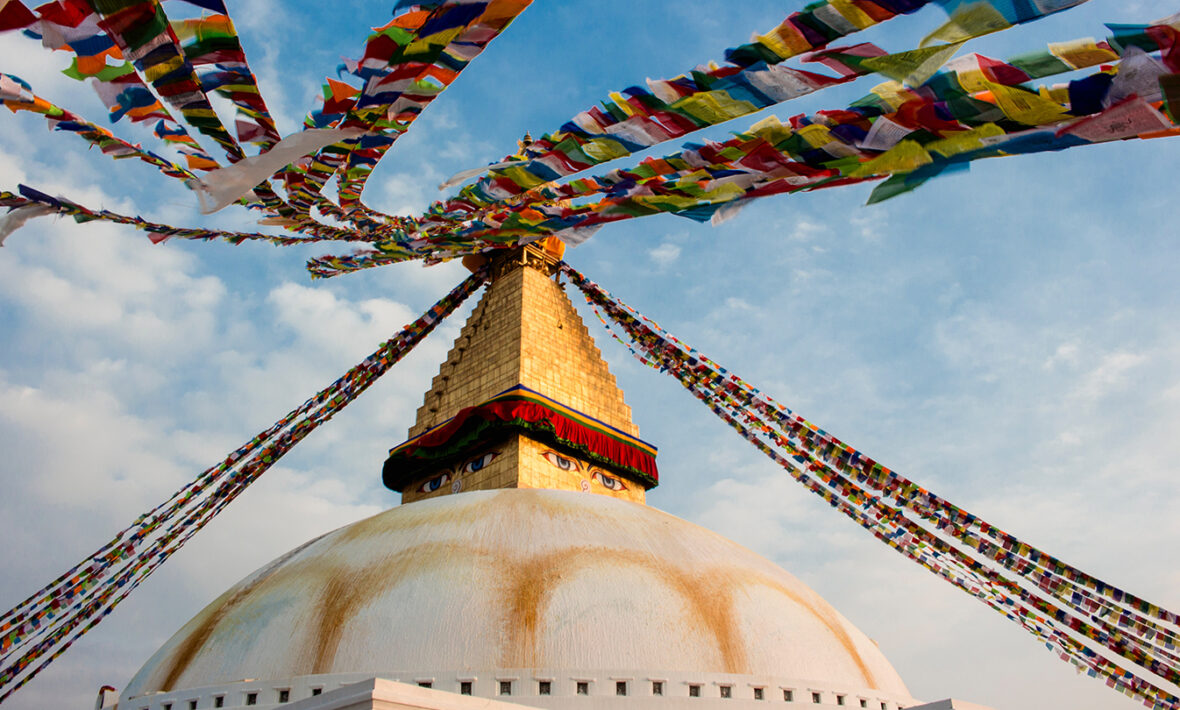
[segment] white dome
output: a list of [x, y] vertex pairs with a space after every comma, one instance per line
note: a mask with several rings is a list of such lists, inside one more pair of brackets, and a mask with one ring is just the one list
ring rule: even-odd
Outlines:
[[369, 674], [382, 677], [458, 677], [476, 671], [492, 675], [499, 669], [547, 669], [575, 677], [597, 671], [630, 672], [634, 678], [695, 673], [805, 680], [826, 688], [908, 700], [905, 685], [874, 643], [811, 590], [779, 567], [715, 533], [649, 507], [604, 496], [563, 491], [510, 489], [457, 494], [400, 506], [315, 539], [255, 572], [205, 608], [158, 650], [125, 688], [124, 698], [232, 683], [244, 678], [261, 680], [331, 674]]

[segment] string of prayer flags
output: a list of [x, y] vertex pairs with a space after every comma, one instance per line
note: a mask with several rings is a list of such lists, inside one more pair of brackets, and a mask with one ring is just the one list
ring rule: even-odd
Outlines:
[[192, 64], [186, 57], [159, 0], [87, 0], [99, 17], [98, 25], [106, 31], [125, 57], [167, 103], [180, 113], [188, 124], [220, 145], [232, 162], [244, 157], [241, 147], [228, 132], [213, 109]]
[[[957, 0], [937, 0], [950, 14], [959, 31], [946, 47], [924, 48], [865, 63], [859, 70], [839, 80], [778, 65], [796, 56], [805, 62], [824, 61], [822, 50], [834, 41], [903, 14], [912, 14], [927, 4], [929, 0], [820, 0], [789, 16], [774, 29], [741, 46], [726, 51], [727, 66], [711, 63], [671, 79], [647, 80], [647, 89], [636, 86], [610, 93], [610, 100], [576, 115], [561, 128], [521, 145], [519, 151], [487, 169], [478, 189], [494, 194], [494, 187], [511, 190], [513, 184], [532, 187], [691, 133], [704, 127], [715, 125], [853, 78], [868, 71], [880, 71], [899, 80], [920, 84], [967, 39], [1037, 19], [1083, 3], [1087, 0], [1062, 0], [1033, 7], [1023, 2], [1019, 11], [1007, 11], [1008, 0], [976, 1], [965, 7]], [[989, 23], [968, 22], [967, 17], [981, 9], [996, 20]], [[472, 171], [464, 171], [439, 186], [447, 188], [470, 177]]]
[[[667, 212], [698, 220], [712, 220], [750, 199], [887, 179], [869, 198], [870, 204], [903, 193], [938, 175], [958, 170], [979, 159], [1060, 150], [1114, 139], [1165, 137], [1177, 130], [1157, 104], [1138, 99], [1112, 105], [1111, 89], [1120, 85], [1121, 62], [1091, 76], [1113, 78], [1110, 82], [1076, 78], [1066, 89], [1023, 89], [1028, 75], [1019, 65], [971, 54], [950, 63], [920, 87], [908, 88], [898, 82], [884, 83], [846, 109], [793, 117], [787, 124], [770, 117], [723, 143], [690, 144], [680, 153], [643, 161], [637, 167], [557, 185], [541, 184], [504, 201], [466, 189], [457, 197], [436, 203], [416, 221], [416, 229], [398, 237], [398, 249], [362, 251], [341, 260], [325, 256], [308, 262], [313, 275], [324, 276], [415, 258], [405, 244], [428, 245], [433, 258], [447, 249], [441, 243], [471, 246], [513, 243], [549, 234], [578, 236], [609, 222]], [[1025, 54], [1021, 59], [1045, 78], [1053, 65], [1063, 73], [1086, 65], [1117, 62], [1124, 51], [1133, 59], [1133, 87], [1163, 79], [1142, 47], [1159, 49], [1146, 28], [1117, 46], [1086, 40], [1051, 45], [1042, 54], [1057, 64]]]
[[236, 109], [235, 131], [238, 142], [256, 143], [263, 153], [279, 141], [280, 136], [273, 119], [259, 89], [256, 78], [249, 66], [234, 25], [230, 17], [223, 12], [198, 18], [171, 22], [171, 27], [179, 42], [185, 57], [197, 70], [197, 74], [202, 90], [206, 92], [213, 91], [231, 101]]
[[643, 363], [672, 376], [707, 407], [812, 492], [908, 558], [975, 597], [1024, 628], [1068, 662], [1153, 708], [1175, 708], [1180, 699], [1155, 684], [1154, 676], [1176, 685], [1180, 678], [1180, 663], [1174, 648], [1180, 628], [1180, 615], [1127, 593], [1037, 549], [886, 468], [784, 406], [680, 340], [564, 263], [561, 270], [585, 296], [606, 328]]
[[134, 123], [155, 118], [171, 121], [172, 117], [146, 84], [141, 79], [130, 62], [124, 61], [120, 48], [100, 24], [99, 16], [83, 0], [59, 0], [36, 7], [38, 19], [24, 30], [25, 35], [38, 40], [47, 48], [56, 51], [66, 51], [75, 55], [71, 65], [64, 73], [71, 78], [82, 81], [89, 80], [99, 97], [108, 108], [111, 122], [117, 122], [125, 116]]
[[[141, 56], [135, 64], [172, 103], [180, 108], [185, 120], [226, 147], [232, 159], [239, 159], [244, 155], [227, 133], [209, 104], [194, 65], [214, 65], [220, 72], [214, 79], [236, 82], [215, 85], [237, 105], [240, 114], [255, 122], [239, 123], [239, 135], [259, 143], [264, 150], [271, 148], [278, 134], [260, 97], [231, 23], [226, 16], [213, 16], [201, 20], [180, 22], [181, 34], [190, 40], [183, 49], [171, 24], [162, 25], [167, 19], [156, 2], [139, 2], [106, 8], [112, 15], [108, 18], [92, 11], [86, 0], [71, 0], [47, 16], [52, 4], [38, 8], [44, 18], [49, 17], [81, 27], [94, 26], [109, 34], [117, 52], [122, 52], [131, 40]], [[343, 229], [320, 223], [305, 215], [300, 217], [265, 184], [265, 175], [244, 202], [269, 212], [267, 216], [314, 238], [355, 240], [356, 236]], [[190, 169], [216, 170], [219, 166], [181, 126], [172, 127], [162, 120], [156, 127], [156, 136], [175, 145], [185, 156]], [[108, 82], [142, 83], [133, 69], [129, 72], [121, 71]], [[224, 175], [196, 179], [190, 174], [185, 176], [200, 186], [224, 182]], [[136, 33], [134, 40], [118, 39], [118, 32]], [[154, 36], [149, 44], [137, 44], [145, 41], [142, 32]], [[100, 95], [108, 91], [107, 84], [97, 83]], [[301, 243], [307, 239], [291, 239], [288, 243]], [[141, 91], [150, 94], [144, 85]]]
[[[172, 238], [196, 240], [222, 240], [235, 245], [247, 241], [265, 241], [277, 246], [286, 246], [331, 240], [366, 241], [367, 237], [343, 230], [336, 232], [328, 231], [323, 235], [296, 236], [224, 231], [199, 228], [181, 228], [120, 214], [107, 210], [92, 210], [72, 201], [59, 197], [53, 197], [24, 185], [19, 185], [19, 195], [0, 190], [0, 207], [5, 207], [14, 212], [20, 211], [19, 220], [7, 221], [9, 234], [31, 217], [55, 214], [72, 217], [77, 223], [97, 221], [127, 225], [146, 232], [153, 243], [160, 243]], [[31, 211], [26, 208], [32, 205], [41, 205], [39, 210]]]
[[401, 133], [405, 132], [428, 104], [444, 90], [476, 56], [531, 4], [531, 0], [490, 0], [486, 2], [448, 1], [435, 3], [426, 14], [420, 8], [396, 17], [369, 38], [362, 60], [345, 63], [350, 72], [365, 83], [354, 96], [348, 85], [328, 80], [324, 112], [339, 112], [341, 117], [332, 123], [342, 128], [362, 128], [371, 135], [330, 145], [283, 175], [292, 204], [307, 210], [330, 177], [340, 172], [340, 204], [345, 214], [360, 206], [360, 193], [373, 168]]
[[114, 159], [135, 157], [158, 168], [166, 175], [177, 178], [195, 178], [194, 174], [185, 168], [140, 147], [115, 137], [110, 131], [95, 124], [34, 94], [30, 85], [18, 77], [0, 73], [0, 102], [12, 112], [25, 111], [45, 115], [51, 130], [69, 132], [76, 134]]
[[[731, 216], [752, 198], [887, 179], [870, 201], [894, 196], [978, 158], [1037, 152], [1118, 137], [1111, 122], [1132, 117], [1137, 131], [1166, 135], [1170, 129], [1162, 91], [1156, 105], [1131, 104], [1052, 139], [1031, 135], [1008, 141], [1014, 129], [1003, 121], [1043, 127], [1078, 117], [1077, 107], [1108, 101], [1102, 77], [1032, 94], [1019, 87], [1020, 78], [1119, 57], [1107, 44], [1066, 43], [1050, 47], [1054, 62], [1025, 58], [1032, 72], [992, 60], [960, 63], [964, 71], [929, 73], [957, 48], [942, 45], [889, 55], [868, 44], [829, 48], [830, 41], [894, 16], [919, 10], [926, 2], [860, 2], [858, 13], [871, 3], [884, 6], [866, 21], [848, 22], [849, 3], [820, 3], [790, 17], [768, 45], [765, 36], [729, 55], [730, 65], [694, 73], [695, 89], [686, 92], [683, 83], [651, 84], [650, 101], [633, 92], [604, 113], [600, 131], [627, 153], [645, 140], [667, 140], [677, 131], [630, 130], [646, 119], [681, 132], [873, 71], [899, 76], [902, 82], [847, 110], [794, 118], [774, 136], [741, 134], [738, 143], [689, 145], [680, 153], [602, 176], [553, 185], [553, 178], [621, 154], [608, 144], [601, 151], [572, 141], [561, 161], [508, 165], [495, 181], [484, 180], [416, 219], [393, 218], [365, 207], [359, 198], [365, 181], [401, 131], [528, 4], [528, 0], [440, 1], [410, 7], [369, 37], [363, 58], [343, 66], [362, 86], [329, 80], [319, 121], [342, 130], [353, 127], [366, 132], [336, 141], [311, 154], [294, 154], [278, 176], [287, 189], [288, 202], [273, 192], [265, 173], [284, 159], [249, 160], [238, 169], [221, 170], [205, 155], [186, 155], [191, 168], [211, 173], [188, 182], [199, 190], [206, 210], [236, 201], [266, 213], [262, 223], [280, 225], [311, 240], [342, 239], [374, 243], [373, 250], [311, 261], [313, 274], [323, 276], [413, 258], [430, 263], [556, 234], [574, 244], [609, 222], [665, 212], [714, 223]], [[188, 121], [224, 144], [229, 137], [212, 111], [204, 128], [190, 120], [208, 102], [204, 92], [244, 88], [239, 110], [266, 113], [230, 19], [223, 13], [170, 23], [156, 0], [120, 0], [111, 4], [61, 0], [37, 11], [91, 39], [102, 29], [111, 58], [128, 59], [152, 84]], [[1038, 18], [1080, 3], [1064, 0], [1009, 15], [998, 5], [990, 14], [1012, 24]], [[788, 55], [835, 70], [836, 77], [779, 66]], [[1119, 32], [1157, 50], [1168, 33], [1157, 28], [1155, 40], [1145, 29]], [[275, 135], [260, 125], [238, 132], [257, 138], [265, 150], [274, 146]], [[161, 119], [156, 133], [171, 143], [193, 140]], [[334, 174], [338, 179], [337, 203], [320, 193]], [[310, 210], [352, 226], [346, 229], [316, 221]], [[139, 75], [114, 65], [105, 69], [114, 77]], [[954, 15], [967, 6], [939, 0]], [[242, 160], [241, 149], [226, 147], [235, 163]], [[1120, 92], [1145, 83], [1127, 80]], [[789, 52], [767, 53], [777, 42]], [[976, 91], [963, 91], [974, 80]]]
[[[356, 127], [379, 133], [388, 119], [391, 104], [379, 104], [370, 98], [378, 81], [390, 75], [402, 76], [393, 70], [398, 66], [414, 80], [426, 63], [408, 61], [405, 55], [411, 47], [423, 39], [418, 35], [423, 28], [441, 30], [449, 37], [455, 23], [471, 17], [467, 10], [460, 11], [456, 3], [434, 3], [429, 9], [417, 8], [396, 17], [368, 39], [363, 60], [346, 63], [345, 67], [365, 82], [364, 89], [357, 89], [343, 82], [329, 79], [325, 86], [323, 112], [309, 116], [316, 126], [341, 125], [346, 121]], [[289, 169], [283, 177], [293, 204], [304, 209], [309, 208], [327, 180], [345, 164], [349, 156], [358, 146], [359, 141], [354, 139], [330, 146]]]
[[[89, 122], [34, 95], [24, 96], [13, 88], [13, 84], [21, 84], [31, 93], [31, 88], [19, 79], [10, 76], [0, 79], [0, 85], [7, 86], [6, 95], [14, 98], [5, 98], [5, 105], [12, 110], [26, 110], [46, 114], [52, 129], [74, 132], [116, 159], [126, 157], [137, 157], [158, 167], [168, 176], [192, 180], [196, 177], [191, 172], [153, 153], [115, 137], [108, 131]], [[185, 156], [189, 169], [211, 170], [219, 166], [181, 126], [169, 127], [163, 120], [156, 125], [156, 134], [176, 146]], [[319, 236], [327, 236], [331, 229], [317, 226], [310, 227]], [[138, 77], [132, 69], [130, 74], [118, 76], [128, 76], [138, 82]], [[108, 84], [98, 84], [100, 96]], [[348, 238], [338, 230], [334, 235], [338, 238]], [[267, 197], [265, 189], [257, 196], [261, 199]], [[46, 5], [38, 10], [44, 12]], [[272, 195], [272, 202], [278, 199]]]
[[923, 47], [937, 40], [952, 43], [996, 32], [1080, 5], [1087, 0], [1050, 0], [1046, 1], [1010, 0], [938, 0], [949, 15], [947, 22], [928, 35], [923, 41]]
[[[856, 79], [869, 70], [850, 71], [838, 77], [777, 66], [757, 65], [711, 83], [709, 89], [678, 97], [647, 94], [635, 88], [616, 106], [628, 105], [620, 121], [616, 112], [593, 111], [576, 120], [583, 131], [545, 136], [531, 144], [529, 151], [549, 146], [534, 159], [502, 162], [491, 169], [487, 176], [462, 191], [461, 196], [484, 200], [506, 199], [538, 186], [710, 126], [795, 98]], [[863, 56], [880, 56], [883, 52], [870, 44], [843, 50]]]
[[175, 146], [185, 157], [190, 169], [209, 169], [218, 165], [172, 116], [143, 81], [131, 63], [124, 60], [121, 49], [100, 22], [99, 16], [85, 0], [59, 0], [36, 7], [39, 17], [25, 29], [25, 34], [40, 40], [47, 48], [72, 52], [75, 56], [71, 66], [63, 72], [72, 78], [89, 82], [110, 112], [110, 120], [115, 123], [126, 115], [133, 123], [159, 117], [154, 133], [157, 137]]
[[[963, 61], [955, 60], [959, 67], [958, 75], [963, 76], [967, 62], [982, 61], [987, 64], [988, 75], [998, 79], [999, 83], [1019, 83], [1028, 80], [1028, 75], [1013, 66], [974, 55], [970, 55]], [[897, 143], [900, 138], [880, 143], [879, 138], [886, 137], [880, 133], [886, 126], [901, 131], [900, 136], [912, 132], [912, 128], [905, 128], [884, 117], [875, 121], [868, 136], [855, 147], [874, 149], [881, 149], [891, 147]], [[448, 205], [457, 205], [467, 201], [466, 212], [477, 209], [485, 203], [495, 202], [500, 196], [492, 194], [479, 194], [478, 187], [467, 188], [458, 198], [448, 200]], [[1095, 46], [1095, 51], [1090, 53], [1089, 60], [1093, 62], [1118, 60], [1118, 55], [1108, 48], [1104, 51]], [[913, 98], [912, 94], [897, 94], [902, 97], [893, 105], [882, 108], [884, 112], [892, 112], [900, 108], [900, 104], [908, 99]], [[1057, 61], [1055, 68], [1059, 73], [1081, 67], [1080, 61], [1069, 65]], [[670, 157], [660, 161], [645, 161], [646, 164], [663, 173], [671, 172], [665, 167], [658, 167], [657, 164], [666, 164]], [[852, 58], [849, 54], [832, 51], [825, 55], [830, 58], [837, 57], [843, 59]], [[1052, 47], [1055, 52], [1074, 43], [1064, 43], [1059, 47]], [[567, 191], [563, 191], [563, 197], [577, 196]], [[539, 176], [532, 183], [543, 183], [543, 178]], [[510, 192], [520, 192], [510, 186], [504, 186]], [[1041, 71], [1038, 76], [1047, 76], [1049, 71]], [[857, 67], [863, 62], [872, 60], [858, 59]], [[982, 69], [973, 73], [983, 76]], [[959, 92], [960, 87], [947, 87]], [[1045, 52], [1046, 56], [1055, 58], [1053, 54]], [[1089, 39], [1088, 44], [1093, 46], [1094, 42]], [[548, 189], [547, 184], [540, 189]], [[578, 196], [586, 194], [582, 191]], [[963, 84], [969, 83], [964, 79]]]
[[144, 514], [102, 547], [0, 617], [0, 703], [25, 684], [104, 618], [123, 599], [226, 506], [305, 437], [348, 405], [418, 344], [485, 282], [486, 274], [478, 271], [467, 278], [410, 325], [406, 326], [348, 372], [196, 478], [158, 506]]

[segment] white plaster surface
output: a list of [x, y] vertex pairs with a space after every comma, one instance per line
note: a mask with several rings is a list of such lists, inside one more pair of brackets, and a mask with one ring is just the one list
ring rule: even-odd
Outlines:
[[[876, 645], [796, 578], [754, 553], [705, 529], [646, 506], [606, 497], [565, 491], [512, 489], [464, 493], [398, 507], [316, 539], [256, 572], [217, 599], [166, 642], [127, 685], [120, 708], [160, 707], [186, 689], [215, 688], [254, 678], [268, 694], [282, 683], [306, 685], [311, 676], [354, 682], [373, 677], [413, 681], [436, 677], [435, 689], [454, 691], [464, 674], [479, 678], [484, 697], [495, 694], [494, 678], [508, 672], [519, 678], [520, 703], [559, 708], [530, 690], [541, 672], [554, 677], [554, 696], [574, 694], [574, 677], [592, 678], [607, 704], [665, 703], [676, 694], [687, 700], [687, 683], [700, 681], [716, 697], [720, 683], [734, 685], [733, 703], [752, 697], [752, 682], [766, 686], [766, 695], [782, 700], [780, 687], [791, 687], [810, 704], [810, 689], [821, 689], [834, 705], [836, 694], [872, 700], [871, 708], [918, 705]], [[667, 678], [668, 697], [652, 698], [649, 691], [616, 698], [613, 678], [634, 678], [638, 690], [652, 678]], [[175, 702], [171, 710], [187, 710], [187, 703]]]

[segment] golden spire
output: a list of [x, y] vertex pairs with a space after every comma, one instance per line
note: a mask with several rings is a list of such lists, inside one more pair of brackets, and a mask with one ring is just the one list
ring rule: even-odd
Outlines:
[[[646, 489], [654, 485], [654, 447], [641, 442], [628, 405], [586, 327], [556, 279], [563, 245], [555, 237], [496, 256], [490, 263], [490, 283], [455, 342], [418, 411], [409, 442], [396, 450], [386, 466], [385, 479], [388, 486], [402, 491], [404, 502], [462, 491], [502, 488], [549, 488], [597, 492], [642, 502]], [[406, 465], [406, 451], [415, 452], [415, 439], [431, 442], [434, 465]], [[456, 419], [463, 409], [482, 406], [496, 408], [495, 427], [468, 414]], [[650, 475], [640, 471], [644, 451], [650, 451]]]

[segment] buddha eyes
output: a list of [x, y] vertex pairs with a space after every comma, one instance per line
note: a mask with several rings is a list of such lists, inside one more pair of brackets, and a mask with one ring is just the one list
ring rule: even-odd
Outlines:
[[439, 490], [451, 482], [451, 493], [459, 493], [463, 488], [461, 476], [474, 473], [483, 469], [499, 455], [499, 451], [490, 451], [467, 460], [454, 469], [441, 471], [434, 477], [421, 484], [418, 490], [422, 493], [432, 493]]
[[551, 464], [564, 471], [571, 472], [575, 472], [580, 471], [580, 467], [577, 461], [563, 456], [553, 451], [544, 451], [543, 455]]
[[450, 480], [450, 474], [445, 472], [433, 478], [428, 480], [421, 485], [419, 490], [424, 493], [430, 493], [437, 490]]
[[[586, 465], [574, 459], [562, 455], [552, 450], [547, 450], [541, 455], [554, 466], [566, 472], [581, 472]], [[629, 489], [622, 479], [610, 475], [595, 467], [588, 467], [591, 480], [611, 491], [623, 491]], [[588, 490], [588, 482], [583, 479], [583, 490]]]
[[[580, 473], [584, 470], [590, 475], [581, 481], [582, 490], [590, 491], [591, 480], [609, 491], [619, 492], [628, 490], [628, 486], [620, 477], [612, 476], [595, 466], [589, 465], [551, 450], [544, 450], [541, 455], [551, 464], [562, 471], [573, 473]], [[438, 491], [450, 483], [452, 493], [457, 493], [463, 488], [462, 484], [463, 476], [477, 472], [485, 468], [499, 455], [499, 451], [490, 451], [469, 459], [451, 470], [444, 470], [421, 484], [418, 489], [421, 493], [428, 494]]]
[[460, 467], [459, 474], [473, 473], [482, 469], [488, 465], [498, 454], [497, 452], [489, 452], [469, 460]]
[[627, 490], [627, 486], [623, 483], [621, 479], [608, 475], [599, 470], [594, 470], [592, 477], [593, 479], [607, 489], [614, 491], [618, 491]]

